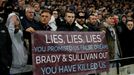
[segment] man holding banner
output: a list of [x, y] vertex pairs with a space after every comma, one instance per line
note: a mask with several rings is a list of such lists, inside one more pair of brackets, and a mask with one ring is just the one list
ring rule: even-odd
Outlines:
[[49, 24], [49, 22], [51, 19], [52, 14], [50, 10], [46, 9], [42, 11], [40, 17], [40, 26], [37, 30], [50, 31], [52, 31], [52, 28]]
[[56, 30], [61, 31], [82, 31], [81, 26], [75, 23], [75, 13], [72, 11], [70, 10], [65, 12], [64, 21], [60, 23], [62, 24], [58, 26], [61, 26]]

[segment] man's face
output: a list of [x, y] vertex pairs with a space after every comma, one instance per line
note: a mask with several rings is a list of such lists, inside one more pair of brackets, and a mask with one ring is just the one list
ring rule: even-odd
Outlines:
[[0, 7], [4, 7], [5, 6], [6, 0], [0, 0]]
[[81, 25], [83, 25], [85, 22], [85, 16], [84, 18], [85, 14], [86, 13], [79, 13], [79, 17], [77, 18], [77, 22]]
[[25, 4], [25, 0], [18, 0], [18, 3], [19, 7], [23, 7]]
[[58, 12], [57, 11], [53, 11], [52, 15], [56, 18], [58, 18]]
[[0, 0], [0, 7], [2, 4], [3, 2], [4, 1]]
[[33, 20], [34, 16], [34, 10], [29, 8], [26, 12], [26, 15], [27, 19], [32, 20]]
[[126, 22], [127, 20], [128, 19], [124, 16], [123, 18], [122, 16], [122, 22]]
[[40, 11], [40, 6], [41, 5], [38, 4], [34, 5], [34, 9], [37, 13], [38, 12]]
[[66, 22], [70, 24], [70, 25], [74, 22], [75, 18], [75, 14], [73, 13], [66, 13], [65, 18]]
[[127, 28], [130, 30], [132, 30], [134, 26], [134, 23], [132, 21], [128, 21], [127, 24]]
[[89, 17], [89, 22], [94, 25], [96, 24], [97, 20], [96, 16], [92, 15]]
[[107, 18], [106, 21], [109, 25], [115, 25], [114, 21], [114, 17], [111, 16]]
[[114, 20], [115, 24], [118, 24], [119, 22], [119, 17], [116, 15], [114, 15]]
[[51, 14], [47, 12], [43, 12], [45, 13], [42, 13], [40, 19], [41, 23], [45, 24], [46, 26], [48, 24], [51, 18]]

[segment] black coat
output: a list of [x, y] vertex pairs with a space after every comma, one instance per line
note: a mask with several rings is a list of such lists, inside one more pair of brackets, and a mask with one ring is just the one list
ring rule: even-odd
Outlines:
[[12, 46], [11, 48], [12, 44], [11, 39], [8, 31], [5, 25], [5, 23], [7, 19], [8, 14], [10, 13], [10, 9], [7, 8], [11, 6], [7, 4], [6, 5], [5, 7], [0, 7], [0, 75], [9, 75], [9, 69], [12, 63]]
[[48, 25], [45, 25], [40, 22], [39, 23], [39, 27], [35, 30], [47, 31], [51, 31], [52, 28]]
[[[122, 51], [123, 58], [129, 57], [133, 57], [134, 55], [134, 30], [131, 30], [131, 31], [127, 29], [125, 29], [121, 34], [121, 38], [120, 43]], [[125, 65], [134, 64], [134, 57], [133, 59], [129, 59], [125, 60], [122, 61], [122, 65]]]
[[8, 75], [5, 73], [8, 73], [9, 69], [10, 65], [11, 67], [12, 59], [12, 50], [11, 45], [12, 45], [9, 33], [7, 29], [4, 25], [0, 25], [0, 75]]
[[73, 23], [70, 25], [64, 21], [62, 22], [61, 23], [60, 28], [59, 26], [57, 30], [60, 31], [80, 31], [82, 30], [78, 28], [75, 23]]
[[121, 34], [121, 42], [120, 40], [121, 44], [122, 51], [123, 53], [123, 57], [129, 57], [134, 56], [134, 30], [131, 30], [131, 31], [127, 29], [125, 29]]
[[98, 23], [97, 23], [94, 25], [90, 23], [87, 23], [88, 29], [88, 31], [100, 31], [100, 27]]

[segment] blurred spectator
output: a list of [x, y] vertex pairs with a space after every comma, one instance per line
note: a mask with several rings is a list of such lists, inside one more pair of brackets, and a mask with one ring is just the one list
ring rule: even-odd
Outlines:
[[100, 31], [100, 27], [99, 29], [100, 26], [97, 20], [97, 18], [94, 14], [90, 14], [89, 18], [88, 19], [87, 25], [88, 27], [88, 31]]
[[128, 17], [132, 17], [133, 13], [131, 10], [127, 10], [126, 13], [127, 18]]
[[52, 16], [54, 16], [57, 27], [60, 27], [61, 21], [63, 21], [63, 19], [62, 19], [58, 10], [59, 9], [56, 9], [52, 11]]
[[22, 25], [23, 27], [26, 32], [30, 32], [30, 33], [35, 31], [38, 27], [39, 26], [37, 21], [34, 20], [34, 8], [32, 6], [28, 5], [27, 6], [25, 10], [25, 16], [24, 16], [22, 20], [21, 18]]
[[34, 20], [34, 8], [32, 6], [28, 5], [27, 6], [25, 10], [25, 14], [21, 20], [22, 25], [24, 30], [24, 38], [26, 43], [27, 49], [28, 47], [29, 53], [28, 64], [32, 64], [32, 57], [31, 44], [31, 33], [35, 32], [40, 26], [39, 27], [39, 23]]
[[21, 11], [21, 9], [24, 10], [25, 8], [25, 0], [18, 0], [18, 5], [20, 9]]
[[77, 28], [78, 26], [80, 30], [81, 29], [83, 31], [88, 31], [88, 26], [86, 24], [86, 13], [84, 12], [78, 12], [76, 16], [76, 21], [75, 21]]
[[[115, 23], [114, 22], [114, 15], [110, 14], [112, 15], [108, 14], [107, 13], [105, 20], [105, 22], [103, 24], [106, 29], [105, 28], [106, 34], [106, 39], [108, 44], [109, 50], [109, 55], [110, 59], [116, 59], [120, 58], [122, 54], [121, 55], [121, 51], [120, 47], [119, 42], [116, 31], [114, 27]], [[113, 64], [111, 64], [111, 67], [115, 67], [116, 66], [113, 62]]]
[[12, 45], [12, 44], [10, 36], [6, 26], [5, 27], [6, 20], [8, 16], [8, 14], [11, 12], [7, 12], [8, 8], [6, 7], [11, 7], [11, 5], [6, 4], [9, 3], [5, 0], [0, 0], [0, 42], [1, 40], [0, 45], [0, 75], [9, 75], [9, 71], [12, 63], [12, 47], [11, 49]]
[[16, 5], [17, 9], [16, 10], [18, 11], [20, 19], [24, 19], [23, 18], [25, 11], [24, 12], [25, 8], [26, 4], [25, 5], [25, 0], [18, 0], [18, 8]]
[[42, 10], [40, 8], [40, 4], [36, 2], [34, 2], [33, 5], [34, 10], [35, 10], [34, 14], [34, 18], [38, 23], [40, 20], [40, 14]]
[[[119, 42], [121, 42], [121, 45], [123, 57], [130, 57], [134, 56], [134, 45], [133, 47], [134, 41], [134, 24], [133, 19], [129, 20], [128, 20], [125, 26], [125, 29], [124, 30], [121, 34], [121, 39], [123, 39]], [[133, 64], [134, 60], [133, 62], [133, 58], [132, 60], [126, 61], [122, 63], [122, 65], [126, 65]]]
[[126, 26], [127, 18], [127, 16], [123, 14], [124, 15], [120, 15], [118, 16], [119, 20], [118, 24], [116, 26], [117, 32], [118, 38], [119, 36], [119, 41], [121, 41], [121, 34], [124, 30]]
[[53, 15], [56, 20], [59, 16], [58, 10], [53, 10], [52, 12], [52, 16]]
[[19, 17], [14, 13], [10, 13], [12, 14], [9, 14], [6, 24], [7, 27], [12, 41], [12, 54], [13, 58], [11, 67], [10, 72], [10, 74], [18, 74], [30, 71], [32, 71], [32, 66], [27, 66], [28, 53], [24, 45], [24, 42], [22, 38], [23, 38], [23, 32], [22, 27], [20, 23]]
[[46, 9], [42, 11], [40, 17], [40, 28], [38, 30], [51, 31], [52, 31], [52, 28], [49, 24], [49, 23], [51, 19], [52, 14], [50, 10]]
[[65, 21], [63, 21], [58, 29], [58, 31], [80, 31], [79, 27], [76, 26], [75, 19], [75, 13], [72, 11], [66, 11], [65, 14], [65, 18], [64, 16]]
[[[48, 24], [52, 29], [50, 30], [55, 31], [57, 30], [56, 20], [55, 22], [55, 17], [54, 16], [51, 16], [51, 18]], [[52, 13], [50, 14], [52, 15]]]
[[114, 21], [115, 25], [118, 25], [119, 23], [119, 16], [115, 14], [114, 15]]

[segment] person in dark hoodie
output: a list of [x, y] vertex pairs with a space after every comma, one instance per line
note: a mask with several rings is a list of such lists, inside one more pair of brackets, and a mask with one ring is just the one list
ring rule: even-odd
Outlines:
[[9, 71], [11, 66], [12, 60], [12, 49], [11, 48], [12, 44], [10, 36], [5, 24], [9, 13], [11, 12], [9, 11], [13, 8], [12, 7], [8, 1], [4, 0], [0, 0], [0, 42], [1, 40], [0, 45], [0, 75], [9, 75]]
[[[134, 56], [134, 24], [133, 20], [128, 20], [126, 24], [126, 28], [124, 30], [121, 35], [122, 41], [120, 41], [122, 52], [123, 57], [125, 58], [126, 57], [130, 57]], [[123, 61], [122, 65], [125, 65], [134, 64], [134, 59], [132, 59], [128, 61], [128, 60]]]
[[81, 11], [77, 13], [76, 20], [75, 22], [77, 27], [79, 27], [79, 29], [81, 29], [83, 31], [88, 31], [88, 27], [86, 23], [86, 13]]

